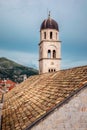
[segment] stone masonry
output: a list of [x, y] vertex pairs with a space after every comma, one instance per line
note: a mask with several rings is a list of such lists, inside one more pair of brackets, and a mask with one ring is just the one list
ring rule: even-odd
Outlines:
[[57, 109], [46, 118], [39, 123], [39, 124], [35, 126], [30, 130], [87, 130], [87, 88], [86, 88], [82, 90], [77, 94], [73, 97], [72, 96], [71, 100], [58, 109]]

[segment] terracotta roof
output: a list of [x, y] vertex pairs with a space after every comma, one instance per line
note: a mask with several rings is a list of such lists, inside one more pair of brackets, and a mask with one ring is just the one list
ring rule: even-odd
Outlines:
[[38, 121], [36, 120], [42, 119], [42, 117], [46, 116], [48, 112], [62, 102], [73, 93], [83, 86], [82, 85], [87, 81], [87, 66], [82, 66], [84, 67], [79, 67], [60, 71], [52, 73], [48, 73], [40, 75], [32, 76], [22, 83], [17, 87], [11, 90], [9, 93], [5, 94], [5, 100], [3, 110], [3, 111], [2, 130], [23, 130], [28, 128], [28, 129]]
[[6, 83], [9, 84], [16, 84], [16, 83], [10, 80], [6, 80]]
[[8, 80], [0, 80], [0, 84], [4, 83], [9, 84], [15, 85], [16, 83], [12, 81], [7, 79]]
[[2, 83], [2, 80], [0, 78], [0, 83]]

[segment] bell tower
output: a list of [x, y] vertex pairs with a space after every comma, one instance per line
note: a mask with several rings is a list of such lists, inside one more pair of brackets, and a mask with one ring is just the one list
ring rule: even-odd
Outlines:
[[40, 36], [39, 51], [39, 74], [45, 73], [48, 72], [54, 72], [60, 70], [61, 53], [61, 43], [59, 39], [59, 28], [57, 22], [50, 17], [50, 13], [49, 12], [48, 18], [43, 21], [41, 25], [40, 32]]

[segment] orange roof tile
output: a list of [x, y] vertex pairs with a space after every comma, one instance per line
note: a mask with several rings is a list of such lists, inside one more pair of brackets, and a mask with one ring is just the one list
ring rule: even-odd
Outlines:
[[2, 130], [23, 130], [28, 128], [29, 129], [32, 125], [32, 124], [36, 123], [36, 121], [47, 115], [51, 110], [57, 106], [73, 93], [77, 91], [80, 87], [81, 88], [84, 83], [86, 83], [87, 79], [87, 66], [82, 66], [84, 67], [80, 67], [64, 70], [63, 70], [53, 73], [48, 73], [40, 75], [32, 76], [18, 86], [11, 90], [9, 93], [5, 94], [5, 100], [3, 110], [3, 111]]
[[6, 84], [16, 84], [16, 83], [10, 80], [6, 80]]
[[0, 80], [0, 83], [12, 84], [16, 84], [16, 83], [12, 81], [7, 79], [8, 80], [3, 81], [5, 80]]

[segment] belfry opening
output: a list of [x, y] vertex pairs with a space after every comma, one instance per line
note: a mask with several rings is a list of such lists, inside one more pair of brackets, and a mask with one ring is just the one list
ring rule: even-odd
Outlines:
[[51, 17], [49, 12], [48, 18], [43, 21], [40, 28], [40, 37], [39, 50], [40, 54], [39, 52], [39, 74], [50, 72], [54, 72], [60, 70], [61, 54], [61, 42], [59, 38], [59, 26], [57, 22], [53, 19]]

